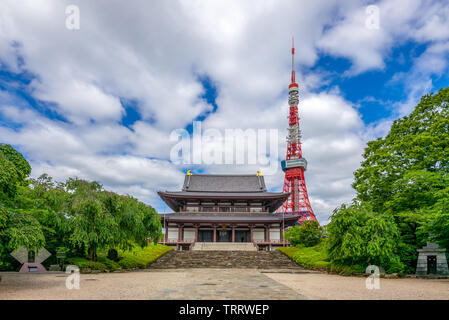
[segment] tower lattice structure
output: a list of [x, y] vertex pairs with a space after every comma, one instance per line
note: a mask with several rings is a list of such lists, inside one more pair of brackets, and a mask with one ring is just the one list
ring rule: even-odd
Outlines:
[[294, 59], [295, 48], [292, 42], [292, 65], [291, 82], [289, 86], [289, 96], [288, 100], [289, 106], [289, 123], [287, 139], [287, 150], [286, 159], [281, 162], [282, 169], [285, 173], [283, 192], [291, 194], [278, 211], [278, 213], [285, 214], [291, 214], [300, 215], [299, 223], [310, 220], [318, 221], [315, 216], [308, 197], [304, 174], [307, 168], [307, 163], [306, 159], [302, 157], [301, 142], [301, 134], [300, 130], [298, 108], [299, 98], [298, 85], [295, 80]]

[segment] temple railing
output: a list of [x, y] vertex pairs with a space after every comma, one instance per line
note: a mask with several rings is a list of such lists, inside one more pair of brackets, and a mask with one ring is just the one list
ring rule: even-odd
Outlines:
[[257, 244], [259, 243], [262, 244], [288, 244], [290, 243], [286, 240], [268, 240], [270, 241], [264, 240], [254, 240], [253, 242]]
[[196, 241], [193, 239], [189, 239], [183, 240], [185, 239], [180, 240], [176, 239], [169, 239], [167, 240], [162, 240], [158, 243], [164, 244], [164, 243], [168, 244], [185, 243], [193, 243]]

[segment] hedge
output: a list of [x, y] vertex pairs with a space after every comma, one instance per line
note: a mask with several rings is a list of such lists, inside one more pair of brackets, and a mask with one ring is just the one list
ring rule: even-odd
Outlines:
[[345, 275], [365, 272], [365, 270], [362, 266], [350, 266], [336, 265], [330, 261], [325, 241], [323, 241], [316, 246], [310, 247], [299, 246], [293, 247], [282, 247], [278, 249], [281, 252], [297, 263], [301, 266], [308, 269], [321, 270], [325, 270], [330, 272], [334, 272]]
[[117, 262], [107, 259], [104, 253], [99, 253], [96, 262], [90, 261], [82, 257], [72, 257], [67, 259], [65, 263], [69, 264], [76, 265], [80, 268], [81, 272], [85, 272], [89, 270], [96, 270], [104, 272], [111, 272], [123, 269], [145, 268], [169, 251], [173, 250], [174, 248], [163, 245], [159, 245], [149, 244], [148, 246], [143, 248], [136, 246], [132, 249], [128, 251], [122, 250], [118, 250], [118, 255], [119, 259]]

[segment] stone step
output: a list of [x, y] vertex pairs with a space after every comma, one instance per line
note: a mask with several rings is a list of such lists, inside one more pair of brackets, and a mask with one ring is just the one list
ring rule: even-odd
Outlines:
[[197, 251], [257, 251], [257, 249], [252, 242], [242, 242], [241, 243], [237, 242], [196, 242], [193, 247], [192, 250]]
[[267, 269], [304, 269], [278, 251], [218, 251], [200, 250], [198, 251], [171, 251], [163, 256], [149, 267], [150, 269], [205, 268], [244, 268]]

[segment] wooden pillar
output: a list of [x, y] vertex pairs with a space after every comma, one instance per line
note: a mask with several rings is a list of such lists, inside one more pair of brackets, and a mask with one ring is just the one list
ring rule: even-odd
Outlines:
[[232, 229], [232, 242], [235, 242], [235, 227], [233, 224]]
[[253, 242], [254, 242], [254, 226], [252, 225], [250, 225], [250, 241]]
[[168, 241], [168, 227], [169, 226], [165, 225], [165, 243], [169, 242]]
[[199, 225], [195, 225], [195, 242], [198, 242], [199, 236]]
[[217, 234], [216, 229], [216, 225], [213, 225], [213, 242], [216, 242], [216, 232]]
[[280, 231], [280, 236], [281, 244], [283, 242], [284, 238], [284, 230], [281, 224]]
[[271, 226], [267, 225], [265, 227], [265, 242], [270, 242], [270, 227]]
[[184, 225], [180, 224], [178, 226], [178, 242], [181, 242], [183, 239], [182, 230], [183, 232], [183, 226]]

